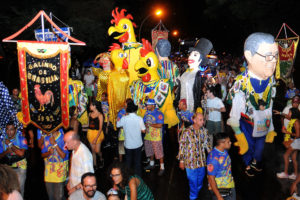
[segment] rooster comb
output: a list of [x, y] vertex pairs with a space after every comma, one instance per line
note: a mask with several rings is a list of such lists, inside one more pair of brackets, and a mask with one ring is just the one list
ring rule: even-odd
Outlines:
[[[127, 14], [125, 17], [125, 12], [128, 10], [124, 9], [121, 9], [120, 13], [118, 10], [120, 8], [116, 7], [115, 10], [112, 11], [112, 15], [114, 19], [111, 20], [111, 24], [115, 23], [117, 26], [119, 22], [122, 18], [126, 18], [130, 20], [133, 20], [133, 18], [131, 14]], [[136, 29], [136, 24], [132, 22], [132, 24]]]
[[154, 51], [149, 41], [143, 38], [142, 41], [143, 46], [140, 50], [140, 53], [142, 57], [144, 57], [150, 52], [154, 52]]

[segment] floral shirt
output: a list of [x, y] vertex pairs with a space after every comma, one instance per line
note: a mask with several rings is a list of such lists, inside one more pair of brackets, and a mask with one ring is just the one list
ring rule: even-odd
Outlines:
[[207, 166], [206, 165], [206, 161], [205, 148], [209, 153], [212, 149], [212, 145], [206, 128], [203, 127], [198, 130], [194, 129], [193, 125], [192, 125], [186, 129], [185, 130], [182, 134], [180, 138], [179, 145], [179, 149], [178, 158], [180, 161], [184, 161], [184, 164], [185, 168], [194, 169]]

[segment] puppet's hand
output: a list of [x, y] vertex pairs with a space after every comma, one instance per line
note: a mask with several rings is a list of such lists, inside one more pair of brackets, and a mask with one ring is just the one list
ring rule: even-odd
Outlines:
[[268, 143], [273, 143], [275, 135], [276, 137], [277, 135], [278, 134], [274, 131], [270, 131], [266, 136], [265, 142]]
[[239, 154], [241, 155], [245, 154], [248, 150], [248, 143], [244, 134], [245, 133], [239, 133], [241, 134], [236, 134], [235, 136], [237, 140], [238, 141], [234, 143], [234, 145], [239, 147]]

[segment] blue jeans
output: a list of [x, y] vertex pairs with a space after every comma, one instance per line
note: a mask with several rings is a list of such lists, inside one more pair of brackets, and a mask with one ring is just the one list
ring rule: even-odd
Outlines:
[[46, 187], [49, 199], [50, 200], [61, 200], [65, 199], [64, 196], [64, 182], [59, 183], [55, 183], [45, 182]]
[[247, 140], [249, 148], [248, 150], [242, 157], [246, 166], [249, 166], [253, 160], [254, 158], [257, 162], [261, 162], [263, 153], [265, 141], [265, 136], [259, 137], [253, 137], [252, 134], [253, 130], [253, 126], [246, 122], [245, 120], [241, 119], [240, 122], [240, 126], [241, 130], [244, 134]]
[[205, 176], [205, 167], [200, 167], [202, 168], [190, 169], [186, 168], [187, 177], [189, 182], [190, 192], [189, 196], [190, 200], [192, 200], [197, 199], [199, 191], [200, 191], [203, 185], [203, 180]]
[[127, 167], [131, 169], [134, 168], [134, 172], [141, 177], [142, 175], [141, 157], [142, 153], [142, 145], [141, 147], [134, 149], [129, 149], [125, 148], [125, 160]]

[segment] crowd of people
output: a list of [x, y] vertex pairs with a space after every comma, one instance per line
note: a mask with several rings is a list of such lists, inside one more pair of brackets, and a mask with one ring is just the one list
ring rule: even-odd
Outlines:
[[[146, 100], [144, 105], [140, 104], [136, 105], [132, 98], [127, 98], [122, 109], [117, 114], [116, 131], [109, 119], [109, 109], [107, 92], [97, 94], [97, 76], [94, 76], [90, 68], [85, 69], [84, 74], [80, 74], [75, 67], [74, 78], [83, 81], [89, 101], [87, 105], [89, 109], [87, 130], [85, 130], [78, 121], [76, 108], [70, 108], [70, 127], [66, 130], [61, 128], [52, 133], [45, 133], [39, 129], [35, 132], [29, 127], [19, 130], [12, 121], [6, 125], [5, 135], [0, 144], [0, 155], [1, 163], [6, 164], [0, 166], [0, 193], [3, 199], [21, 199], [24, 194], [24, 186], [26, 178], [26, 151], [31, 148], [36, 139], [44, 162], [44, 180], [49, 200], [59, 200], [67, 198], [72, 200], [97, 199], [138, 199], [143, 200], [154, 199], [154, 195], [143, 179], [143, 170], [150, 171], [156, 167], [155, 163], [159, 163], [158, 176], [163, 176], [165, 172], [165, 162], [164, 137], [168, 129], [164, 124], [164, 114], [159, 110], [155, 100], [150, 98]], [[236, 200], [235, 182], [231, 172], [231, 161], [228, 151], [231, 147], [230, 132], [226, 123], [230, 109], [226, 99], [230, 89], [233, 85], [237, 74], [242, 73], [247, 67], [243, 65], [244, 59], [235, 58], [230, 60], [225, 57], [215, 69], [213, 76], [209, 76], [205, 82], [202, 91], [204, 95], [200, 102], [202, 106], [193, 111], [188, 108], [187, 99], [180, 99], [176, 110], [180, 122], [177, 127], [179, 169], [185, 170], [189, 184], [189, 198], [192, 200], [197, 198], [207, 174], [212, 199]], [[285, 135], [283, 143], [286, 148], [284, 156], [284, 171], [277, 174], [277, 178], [286, 178], [295, 180], [291, 186], [291, 194], [295, 192], [300, 179], [298, 168], [297, 153], [300, 148], [299, 100], [299, 92], [291, 82], [286, 89], [287, 106], [283, 111], [273, 110], [274, 114], [282, 116], [282, 131]], [[112, 148], [114, 161], [108, 170], [112, 183], [110, 191], [98, 191], [95, 171], [104, 167], [104, 157], [102, 152], [103, 146]], [[248, 176], [254, 176], [263, 169], [253, 161], [245, 171]], [[17, 111], [21, 110], [21, 103], [18, 89], [14, 88], [11, 97]], [[288, 168], [290, 156], [291, 157], [295, 173], [288, 175]], [[147, 111], [142, 117], [136, 114], [139, 106], [145, 107]], [[259, 110], [264, 113], [266, 102], [258, 101]], [[148, 165], [143, 168], [142, 163], [142, 157], [148, 158]], [[180, 73], [185, 71], [184, 66], [178, 65]], [[96, 100], [98, 95], [101, 95], [101, 101]], [[66, 186], [67, 194], [63, 192]], [[176, 90], [176, 83], [173, 88]]]

